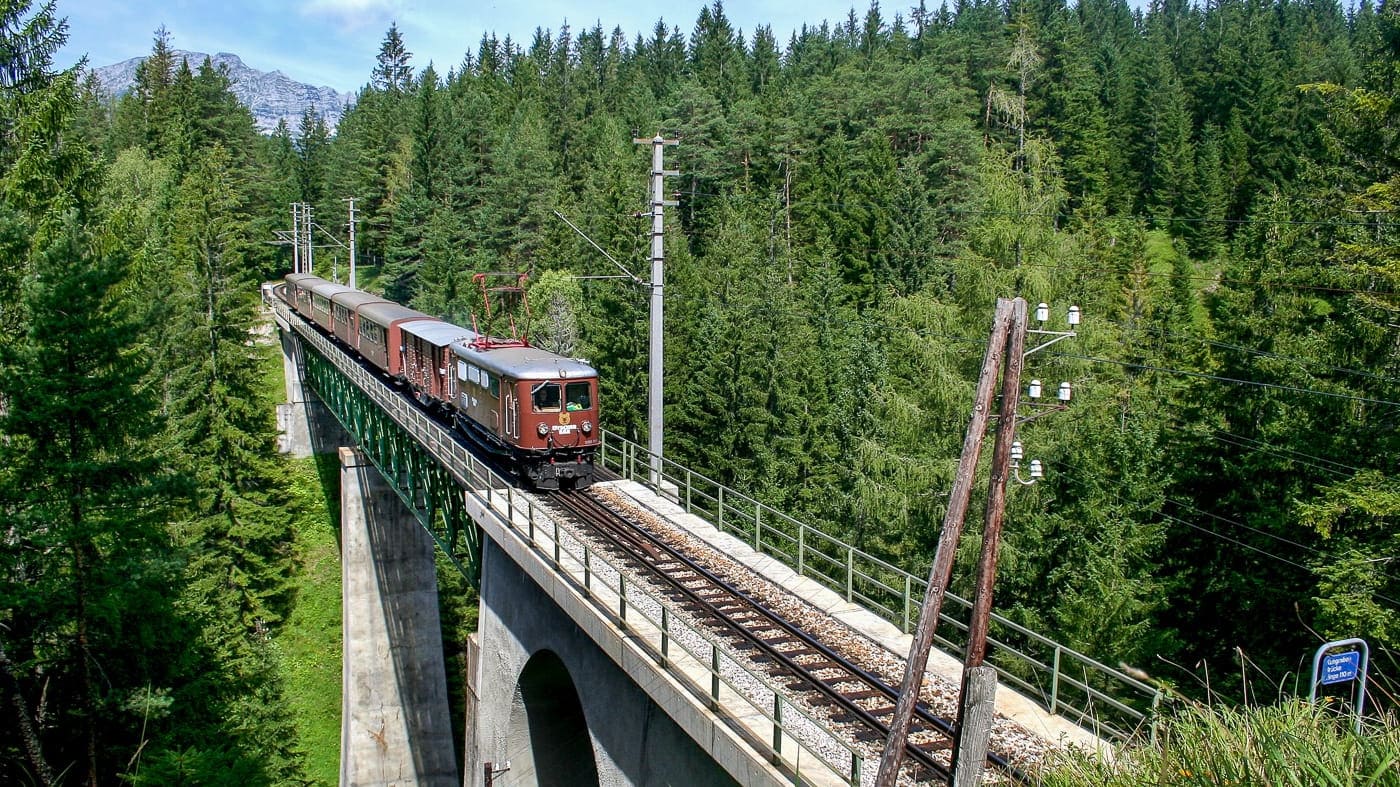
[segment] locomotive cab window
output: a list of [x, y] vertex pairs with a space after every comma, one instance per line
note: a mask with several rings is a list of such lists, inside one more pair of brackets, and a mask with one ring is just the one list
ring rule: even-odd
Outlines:
[[548, 382], [535, 385], [531, 391], [533, 408], [534, 412], [559, 412], [561, 408], [561, 391], [558, 383]]
[[566, 409], [569, 411], [588, 410], [591, 406], [590, 384], [586, 382], [573, 382], [566, 385]]

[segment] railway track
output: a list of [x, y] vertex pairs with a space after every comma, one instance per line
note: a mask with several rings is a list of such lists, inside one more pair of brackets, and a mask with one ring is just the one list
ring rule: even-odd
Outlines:
[[[735, 650], [765, 664], [769, 676], [782, 681], [790, 696], [814, 708], [826, 709], [834, 720], [852, 727], [856, 741], [878, 744], [886, 739], [899, 692], [869, 671], [859, 667], [747, 593], [740, 590], [662, 539], [583, 491], [552, 492], [547, 499], [564, 512], [597, 532], [616, 556], [655, 578], [673, 599], [700, 618]], [[931, 712], [922, 701], [916, 709], [905, 754], [915, 781], [947, 783], [951, 770], [943, 761], [953, 746], [952, 723]], [[1001, 756], [990, 754], [986, 765], [1015, 783], [1028, 784], [1031, 780]]]

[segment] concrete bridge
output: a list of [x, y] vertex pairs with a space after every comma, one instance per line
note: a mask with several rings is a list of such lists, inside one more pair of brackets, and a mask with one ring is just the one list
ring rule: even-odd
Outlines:
[[[290, 451], [335, 450], [358, 443], [341, 455], [345, 662], [341, 784], [351, 785], [428, 784], [689, 785], [871, 784], [879, 756], [786, 697], [764, 672], [686, 620], [686, 615], [545, 510], [538, 499], [499, 480], [439, 426], [274, 301], [286, 357], [289, 403], [279, 413]], [[919, 580], [861, 554], [728, 489], [704, 485], [691, 472], [672, 467], [665, 495], [635, 480], [610, 483], [621, 502], [689, 531], [897, 654], [908, 653], [910, 615], [923, 591]], [[1046, 641], [1054, 651], [1029, 657], [1054, 686], [1038, 703], [1002, 686], [997, 712], [1050, 740], [1100, 747], [1102, 740], [1054, 711], [1085, 715], [1120, 706], [1130, 725], [1143, 714], [1100, 681], [1083, 679], [1086, 658]], [[480, 627], [469, 647], [467, 726], [459, 751], [449, 729], [432, 551], [439, 547], [480, 585]], [[625, 477], [647, 468], [636, 447], [613, 438], [603, 460]], [[962, 666], [935, 651], [929, 680], [959, 682]], [[1152, 692], [1104, 671], [1131, 691]], [[792, 567], [771, 556], [796, 552]], [[356, 434], [339, 433], [336, 419]]]

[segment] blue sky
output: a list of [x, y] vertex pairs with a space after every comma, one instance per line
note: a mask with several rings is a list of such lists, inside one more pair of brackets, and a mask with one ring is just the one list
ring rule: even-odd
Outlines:
[[[432, 61], [440, 73], [458, 65], [488, 31], [528, 44], [537, 26], [557, 32], [565, 20], [576, 32], [601, 21], [606, 31], [620, 25], [631, 41], [638, 32], [649, 33], [659, 18], [688, 36], [705, 1], [696, 0], [651, 4], [630, 0], [595, 0], [589, 3], [555, 0], [230, 0], [58, 0], [58, 12], [69, 22], [69, 41], [56, 60], [65, 67], [87, 54], [90, 66], [103, 66], [149, 53], [156, 29], [164, 25], [175, 48], [209, 53], [232, 52], [250, 66], [265, 71], [280, 70], [296, 80], [352, 92], [368, 82], [380, 44], [391, 22], [397, 22], [417, 70]], [[781, 44], [802, 24], [842, 20], [853, 5], [863, 17], [869, 0], [736, 0], [725, 5], [726, 16], [747, 35], [760, 24], [770, 24]], [[906, 1], [881, 5], [887, 19], [917, 3]]]

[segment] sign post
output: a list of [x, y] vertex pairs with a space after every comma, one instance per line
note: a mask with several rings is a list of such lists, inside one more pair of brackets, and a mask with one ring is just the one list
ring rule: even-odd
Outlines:
[[[1357, 637], [1325, 643], [1316, 650], [1314, 658], [1309, 703], [1316, 703], [1317, 686], [1355, 681], [1358, 685], [1354, 692], [1355, 700], [1356, 732], [1360, 733], [1362, 716], [1364, 712], [1367, 670], [1369, 658], [1369, 649], [1366, 641]], [[1354, 649], [1340, 651], [1347, 646], [1358, 646]]]

